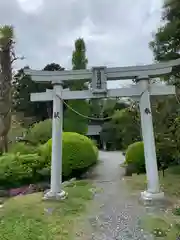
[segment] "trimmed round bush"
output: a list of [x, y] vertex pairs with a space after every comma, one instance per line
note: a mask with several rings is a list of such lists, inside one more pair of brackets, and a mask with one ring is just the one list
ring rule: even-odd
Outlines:
[[143, 142], [136, 142], [128, 146], [128, 148], [126, 152], [126, 157], [125, 155], [126, 163], [129, 165], [133, 165], [136, 171], [139, 173], [145, 172], [145, 161], [144, 150], [144, 146]]
[[[62, 171], [63, 177], [73, 176], [77, 176], [84, 172], [86, 170], [91, 166], [96, 163], [98, 156], [98, 152], [97, 148], [92, 141], [87, 137], [83, 135], [73, 132], [64, 132], [63, 135], [63, 152], [62, 167]], [[51, 159], [51, 151], [52, 139], [50, 139], [45, 145], [44, 147], [41, 147], [41, 152], [42, 156], [46, 159]]]
[[[12, 153], [8, 153], [0, 156], [0, 187], [9, 188], [14, 187], [18, 187], [23, 185], [37, 182], [43, 180], [49, 180], [50, 173], [51, 159], [51, 150], [52, 140], [50, 139], [46, 144], [30, 148], [27, 144], [19, 143], [13, 147]], [[98, 156], [98, 149], [90, 139], [85, 136], [75, 133], [65, 132], [67, 133], [63, 133], [63, 151], [62, 174], [64, 179], [67, 179], [71, 177], [78, 177], [83, 173], [91, 166], [96, 163]]]

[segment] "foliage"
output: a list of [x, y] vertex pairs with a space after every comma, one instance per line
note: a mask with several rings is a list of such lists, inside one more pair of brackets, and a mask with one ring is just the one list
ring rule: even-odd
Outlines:
[[75, 41], [75, 50], [73, 51], [72, 58], [72, 66], [73, 70], [75, 70], [86, 69], [88, 61], [87, 57], [86, 56], [86, 48], [84, 40], [81, 38], [80, 38]]
[[161, 61], [173, 59], [176, 59], [180, 57], [179, 53], [180, 45], [179, 46], [180, 38], [180, 30], [179, 26], [180, 22], [180, 2], [177, 0], [167, 0], [169, 1], [165, 1], [164, 8], [163, 6], [162, 24], [155, 35], [154, 41], [151, 42], [150, 45], [153, 50], [154, 54], [156, 60]]
[[[87, 132], [88, 126], [88, 119], [78, 115], [78, 114], [67, 108], [65, 111], [64, 118], [64, 131], [71, 132], [75, 132], [79, 133], [84, 134]], [[88, 60], [87, 61], [86, 54], [86, 50], [85, 43], [83, 39], [80, 38], [75, 41], [75, 50], [73, 51], [72, 58], [72, 64], [73, 70], [86, 69]], [[86, 116], [89, 116], [90, 112], [90, 108], [88, 102], [85, 100], [69, 100], [68, 103], [72, 109]], [[69, 87], [71, 91], [72, 90], [81, 90], [86, 89], [86, 87], [84, 83], [84, 81], [79, 80], [77, 81], [67, 81], [69, 82], [66, 87]]]
[[118, 126], [111, 121], [107, 121], [109, 122], [105, 122], [102, 126], [102, 129], [100, 133], [100, 137], [102, 141], [106, 143], [107, 150], [122, 149], [122, 143], [121, 139], [118, 139], [117, 127]]
[[[179, 125], [180, 127], [179, 112], [180, 108], [176, 98], [171, 96], [161, 97], [156, 97], [152, 96], [151, 100], [152, 106], [152, 111], [154, 128], [154, 132], [156, 144], [156, 150], [158, 162], [158, 168], [163, 163], [166, 167], [170, 165], [179, 163], [180, 157], [180, 152]], [[101, 139], [107, 143], [109, 143], [111, 148], [126, 150], [128, 146], [134, 142], [141, 140], [141, 135], [140, 131], [141, 129], [139, 111], [136, 105], [132, 108], [128, 107], [120, 111], [116, 111], [113, 116], [112, 120], [109, 121], [103, 124], [101, 135]]]
[[27, 154], [36, 153], [37, 151], [37, 149], [33, 146], [29, 144], [26, 144], [22, 142], [18, 142], [13, 144], [12, 145], [9, 151], [10, 153], [14, 153], [14, 154], [18, 153], [23, 154]]
[[94, 143], [93, 147], [94, 153], [95, 151], [96, 160], [98, 160], [99, 154], [99, 149], [98, 148]]
[[103, 116], [106, 117], [111, 117], [114, 113], [116, 110], [120, 110], [119, 111], [124, 109], [128, 107], [128, 104], [127, 104], [121, 100], [111, 99], [106, 99], [104, 102], [102, 112], [103, 110]]
[[22, 126], [21, 122], [17, 120], [15, 115], [12, 115], [11, 126], [11, 128], [8, 134], [8, 136], [9, 142], [10, 140], [13, 144], [15, 142], [17, 137], [22, 137], [26, 134], [27, 130], [26, 128], [22, 127]]
[[180, 216], [180, 207], [178, 206], [173, 209], [173, 214], [177, 216]]
[[[96, 163], [97, 159], [97, 149], [95, 149], [94, 144], [90, 139], [85, 136], [81, 135], [77, 133], [68, 132], [64, 132], [63, 135], [63, 155], [62, 166], [63, 176], [66, 177], [73, 175], [79, 176], [84, 170], [89, 168], [92, 165]], [[43, 157], [47, 159], [51, 159], [51, 146], [52, 140], [50, 139], [46, 144], [45, 148], [41, 151], [43, 151], [45, 155]]]
[[[179, 141], [178, 124], [177, 118], [179, 115], [179, 104], [177, 100], [179, 93], [179, 89], [177, 89], [176, 93], [176, 97], [166, 97], [166, 99], [162, 98], [157, 99], [156, 102], [153, 114], [154, 118], [154, 124], [156, 135], [155, 133], [156, 140], [157, 154], [159, 161], [163, 162], [167, 165], [179, 162], [180, 158], [179, 145]], [[165, 61], [179, 58], [180, 56], [179, 52], [180, 48], [180, 27], [179, 29], [180, 21], [180, 2], [177, 0], [167, 0], [164, 2], [161, 26], [158, 29], [154, 36], [154, 41], [150, 42], [150, 46], [153, 51], [154, 55], [156, 61]], [[162, 80], [168, 83], [177, 85], [179, 87], [179, 73], [177, 73], [172, 76], [163, 77]]]
[[46, 143], [51, 137], [52, 135], [52, 120], [50, 119], [49, 119], [36, 123], [31, 127], [30, 127], [28, 132], [25, 138], [28, 141], [32, 144], [35, 145]]
[[5, 26], [1, 26], [0, 29], [0, 45], [3, 46], [1, 45], [5, 45], [10, 41], [8, 40], [13, 40], [14, 36], [14, 30], [12, 26], [8, 25], [3, 25]]
[[145, 171], [145, 164], [144, 147], [143, 142], [136, 142], [132, 144], [127, 148], [126, 155], [126, 163], [128, 164], [132, 164], [134, 165], [136, 170], [140, 173]]
[[108, 122], [104, 123], [103, 128], [102, 126], [101, 139], [111, 145], [111, 147], [118, 149], [125, 149], [132, 143], [141, 139], [140, 134], [140, 122], [139, 115], [137, 111], [137, 109], [130, 109], [129, 107], [124, 109], [115, 111], [115, 112], [112, 118], [113, 119]]
[[176, 160], [178, 156], [178, 149], [176, 149], [177, 147], [172, 136], [172, 134], [156, 134], [156, 153], [158, 162], [158, 166], [159, 168], [162, 164], [167, 167], [169, 167], [168, 166], [176, 163]]
[[16, 187], [23, 186], [21, 185], [33, 183], [49, 178], [50, 170], [49, 172], [50, 166], [50, 162], [49, 158], [48, 161], [39, 154], [38, 151], [34, 151], [34, 153], [25, 153], [20, 154], [19, 152], [15, 153], [9, 153], [4, 155], [0, 157], [0, 186], [5, 188]]
[[125, 109], [116, 111], [112, 119], [112, 122], [116, 124], [118, 126], [117, 129], [117, 133], [122, 142], [122, 148], [125, 149], [132, 143], [136, 141], [140, 140], [140, 122], [139, 115], [136, 109], [133, 109], [127, 108]]
[[[39, 92], [43, 92], [47, 90], [45, 89], [51, 89], [52, 85], [49, 83], [40, 83], [34, 82], [32, 81], [30, 76], [24, 74], [24, 69], [20, 69], [14, 77], [13, 84], [13, 110], [17, 112], [23, 112], [26, 117], [32, 116], [36, 116], [37, 121], [43, 120], [49, 118], [51, 118], [52, 110], [52, 103], [48, 102], [47, 103], [43, 102], [31, 102], [30, 99], [30, 93]], [[44, 71], [61, 71], [65, 69], [58, 64], [52, 63], [45, 66]], [[26, 67], [24, 68], [28, 68], [30, 67]]]
[[64, 121], [63, 128], [65, 132], [76, 132], [80, 134], [86, 134], [88, 130], [88, 120], [82, 116], [80, 116], [76, 113], [71, 110], [73, 109], [77, 112], [86, 116], [89, 116], [90, 113], [89, 104], [87, 101], [81, 100], [72, 100], [74, 101], [69, 101], [68, 103], [71, 109], [67, 108], [64, 115]]
[[[32, 179], [32, 170], [28, 165], [22, 164], [21, 163], [19, 160], [19, 154], [6, 154], [0, 157], [0, 186], [8, 187], [11, 186], [18, 186], [23, 182], [27, 182], [31, 177]], [[35, 161], [34, 155], [32, 161], [32, 162]]]
[[19, 154], [18, 157], [19, 164], [22, 166], [28, 167], [31, 171], [32, 173], [31, 178], [28, 180], [30, 184], [31, 183], [37, 182], [45, 178], [48, 178], [50, 173], [50, 163], [51, 163], [50, 159], [43, 158], [39, 153], [34, 153], [30, 154]]
[[[42, 145], [35, 147], [30, 146], [23, 143], [18, 143], [13, 146], [11, 150], [11, 153], [3, 155], [0, 159], [0, 186], [9, 187], [14, 187], [19, 186], [25, 184], [33, 183], [41, 180], [49, 178], [50, 173], [51, 159], [51, 138], [48, 142]], [[84, 136], [77, 133], [63, 133], [63, 151], [62, 170], [63, 178], [66, 179], [72, 177], [78, 177], [91, 166], [96, 163], [98, 156], [98, 150], [94, 143], [88, 138]]]
[[157, 99], [153, 99], [152, 101], [153, 107], [152, 109], [154, 126], [156, 145], [156, 151], [158, 160], [158, 164], [159, 166], [161, 162], [167, 166], [177, 161], [180, 155], [179, 154], [178, 130], [179, 126], [178, 128], [180, 122], [178, 122], [177, 118], [179, 114], [179, 106], [177, 101], [174, 97], [170, 97], [166, 96], [166, 98], [162, 97], [158, 97]]
[[[90, 101], [91, 115], [94, 118], [108, 118], [112, 117], [116, 110], [120, 110], [125, 109], [129, 105], [124, 102], [119, 100], [113, 99], [105, 99], [101, 100], [97, 99], [93, 99]], [[98, 120], [97, 123], [98, 125], [102, 125], [102, 129], [100, 133], [100, 139], [107, 144], [106, 145], [107, 150], [120, 149], [122, 149], [122, 145], [116, 135], [117, 135], [117, 128], [116, 124], [111, 121], [109, 120], [111, 119], [108, 119], [104, 121]], [[97, 121], [90, 120], [90, 122], [95, 122]]]

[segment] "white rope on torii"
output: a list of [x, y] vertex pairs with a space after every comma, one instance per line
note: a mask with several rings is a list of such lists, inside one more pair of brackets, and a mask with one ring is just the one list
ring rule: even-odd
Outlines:
[[[65, 197], [65, 192], [61, 189], [62, 177], [62, 131], [63, 109], [63, 101], [73, 99], [94, 99], [122, 97], [138, 97], [139, 101], [141, 120], [141, 124], [144, 146], [146, 168], [147, 180], [147, 190], [141, 193], [141, 197], [144, 199], [160, 199], [164, 197], [164, 193], [160, 191], [158, 171], [154, 136], [150, 100], [150, 95], [170, 95], [175, 94], [175, 87], [172, 85], [168, 85], [150, 84], [151, 79], [165, 75], [169, 75], [174, 71], [179, 71], [178, 67], [180, 66], [180, 59], [172, 61], [148, 65], [139, 66], [110, 68], [102, 67], [96, 67], [87, 70], [57, 71], [44, 71], [25, 69], [25, 74], [31, 75], [32, 80], [38, 82], [51, 82], [53, 86], [53, 90], [48, 90], [42, 93], [31, 93], [31, 101], [53, 101], [52, 139], [52, 150], [51, 173], [51, 188], [44, 196], [45, 199], [61, 199]], [[63, 90], [63, 82], [68, 81], [78, 80], [91, 81], [91, 88], [88, 90], [77, 91]], [[107, 81], [116, 80], [122, 80], [135, 79], [136, 85], [129, 87], [131, 88], [125, 87], [117, 89], [107, 89]]]

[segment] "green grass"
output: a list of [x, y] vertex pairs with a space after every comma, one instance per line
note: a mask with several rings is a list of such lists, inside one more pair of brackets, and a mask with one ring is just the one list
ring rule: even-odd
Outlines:
[[[176, 200], [179, 196], [180, 198], [180, 189], [179, 184], [180, 180], [180, 167], [172, 167], [172, 168], [169, 169], [165, 171], [165, 177], [162, 176], [162, 172], [159, 173], [161, 189], [165, 192], [166, 196], [170, 197], [171, 199]], [[146, 175], [144, 174], [139, 175], [135, 174], [134, 173], [132, 177], [126, 177], [125, 179], [129, 187], [134, 191], [143, 190], [147, 187], [147, 184]], [[179, 171], [178, 172], [177, 168], [179, 169]], [[179, 175], [178, 173], [179, 172]]]
[[174, 222], [173, 225], [171, 219], [163, 217], [155, 216], [147, 216], [143, 219], [142, 220], [142, 228], [149, 232], [150, 233], [156, 238], [154, 239], [172, 240], [176, 240], [178, 236], [180, 233], [180, 226], [179, 224]]
[[86, 211], [87, 204], [89, 200], [91, 200], [93, 195], [91, 189], [93, 188], [91, 184], [86, 181], [76, 181], [67, 186], [64, 190], [68, 192], [68, 198], [62, 201], [54, 202], [42, 201], [42, 193], [37, 193], [29, 195], [23, 196], [19, 196], [11, 199], [4, 203], [4, 207], [0, 211], [0, 240], [37, 240], [61, 240], [74, 239], [75, 229], [77, 225], [78, 220]]
[[[178, 233], [180, 236], [180, 215], [179, 217], [180, 209], [179, 204], [177, 204], [179, 202], [180, 192], [179, 181], [180, 183], [180, 167], [176, 166], [166, 170], [165, 175], [163, 178], [162, 173], [160, 173], [159, 172], [161, 189], [165, 192], [165, 194], [172, 203], [172, 205], [169, 210], [160, 214], [157, 213], [157, 216], [155, 213], [152, 215], [147, 214], [142, 221], [142, 228], [147, 231], [154, 234], [156, 240], [157, 239], [170, 240], [177, 239]], [[141, 175], [133, 174], [132, 177], [125, 177], [125, 181], [126, 181], [128, 187], [130, 188], [131, 192], [139, 192], [146, 189], [147, 185], [146, 175], [144, 174]], [[174, 209], [173, 206], [176, 203], [177, 205]]]

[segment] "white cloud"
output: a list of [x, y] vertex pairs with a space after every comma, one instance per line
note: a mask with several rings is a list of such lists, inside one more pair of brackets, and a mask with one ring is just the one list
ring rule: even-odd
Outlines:
[[20, 7], [24, 12], [29, 13], [38, 13], [43, 5], [43, 0], [17, 0]]
[[43, 68], [47, 63], [56, 62], [67, 68], [71, 68], [71, 57], [75, 39], [79, 37], [83, 37], [86, 43], [89, 66], [99, 65], [122, 66], [151, 63], [153, 59], [152, 53], [147, 44], [152, 40], [152, 33], [159, 26], [161, 13], [162, 0], [151, 0], [147, 1], [143, 0], [112, 0], [100, 0], [96, 1], [88, 0], [36, 0], [0, 0], [0, 22], [3, 24], [13, 24], [15, 28], [16, 39], [17, 43], [16, 47], [18, 54], [24, 55], [27, 59], [16, 63], [16, 67], [20, 67], [27, 64], [34, 68]]

